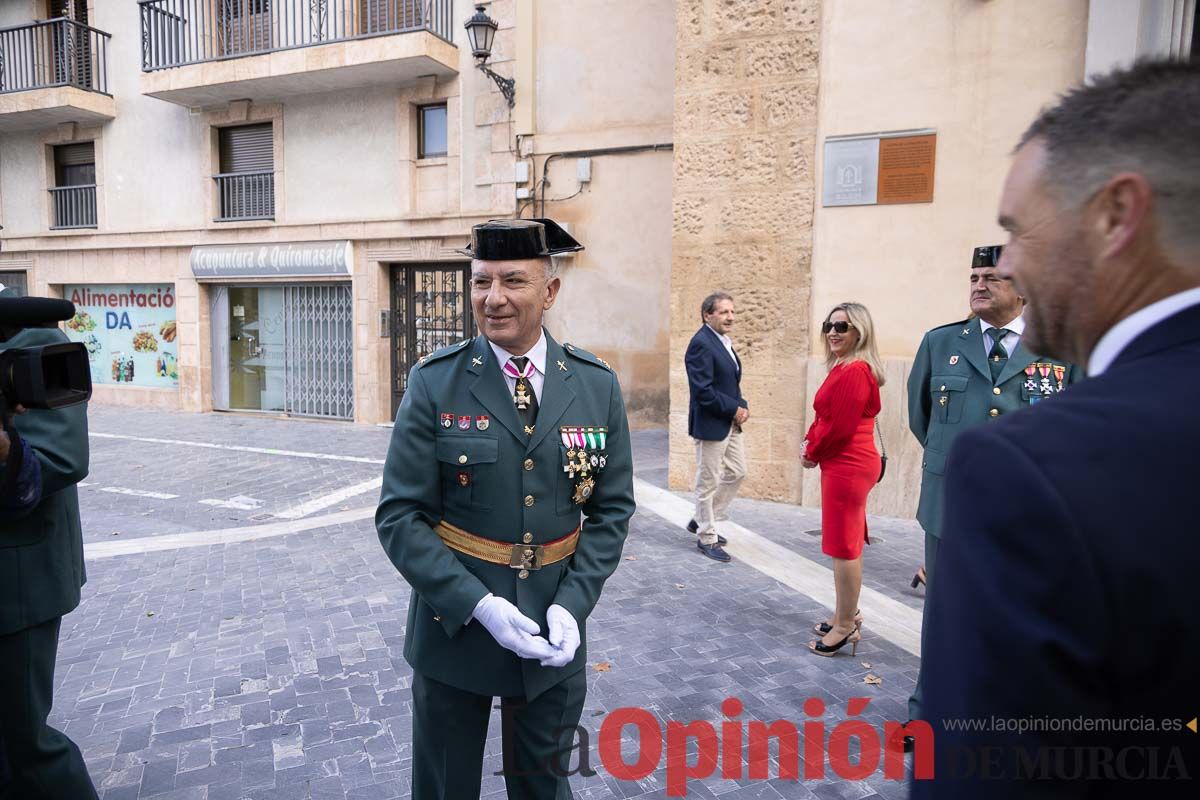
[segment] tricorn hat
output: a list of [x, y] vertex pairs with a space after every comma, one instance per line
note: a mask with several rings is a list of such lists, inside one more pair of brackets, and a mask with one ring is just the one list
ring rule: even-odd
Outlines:
[[470, 246], [456, 251], [476, 259], [487, 260], [518, 260], [542, 257], [583, 250], [583, 246], [551, 219], [497, 219], [473, 226]]
[[994, 267], [998, 265], [1001, 255], [1003, 249], [1003, 245], [980, 246], [974, 249], [971, 267], [973, 269], [988, 267]]

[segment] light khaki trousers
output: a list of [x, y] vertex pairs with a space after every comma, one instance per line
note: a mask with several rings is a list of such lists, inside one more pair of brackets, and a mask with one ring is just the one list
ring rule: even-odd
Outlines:
[[717, 543], [716, 523], [728, 519], [727, 510], [746, 475], [746, 467], [742, 431], [735, 425], [731, 425], [730, 433], [724, 440], [716, 441], [696, 440], [697, 452], [697, 472], [695, 486], [697, 501], [694, 517], [697, 523], [700, 543], [706, 545]]

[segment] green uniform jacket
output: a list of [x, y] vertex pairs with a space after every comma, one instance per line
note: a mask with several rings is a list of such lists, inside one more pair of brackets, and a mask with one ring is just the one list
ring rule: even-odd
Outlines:
[[[55, 410], [32, 410], [15, 418], [15, 426], [41, 462], [42, 500], [29, 514], [14, 520], [0, 518], [0, 635], [7, 635], [64, 615], [78, 606], [86, 578], [76, 484], [87, 476], [89, 459], [86, 404]], [[58, 329], [27, 329], [0, 345], [0, 350], [68, 342], [67, 337]]]
[[[565, 349], [547, 334], [546, 374], [533, 436], [526, 435], [491, 347], [482, 335], [436, 352], [414, 367], [394, 425], [376, 520], [379, 538], [390, 559], [413, 589], [406, 630], [404, 654], [412, 668], [427, 677], [480, 695], [533, 698], [583, 667], [586, 661], [586, 623], [606, 580], [617, 568], [634, 508], [632, 456], [626, 416], [617, 377], [594, 356], [567, 344]], [[582, 643], [573, 662], [562, 668], [547, 668], [502, 649], [472, 616], [476, 603], [489, 592], [510, 601], [546, 631], [545, 610], [554, 603], [565, 607], [578, 621]], [[487, 539], [516, 544], [529, 532], [532, 544], [543, 544], [570, 534], [583, 516], [585, 524], [574, 556], [529, 572], [524, 580], [517, 569], [480, 560], [449, 549], [431, 528], [440, 520]], [[573, 501], [578, 480], [564, 472], [568, 449], [560, 437], [561, 426], [607, 427], [605, 466], [597, 475], [592, 496], [581, 505]]]
[[[935, 328], [926, 333], [917, 352], [907, 385], [910, 429], [924, 448], [922, 484], [917, 519], [928, 534], [941, 538], [943, 522], [943, 477], [946, 457], [956, 436], [963, 431], [1052, 396], [1083, 377], [1082, 370], [1068, 363], [1034, 355], [1025, 349], [1023, 338], [994, 383], [991, 377], [981, 322], [977, 317]], [[1025, 372], [1032, 366], [1032, 377]]]

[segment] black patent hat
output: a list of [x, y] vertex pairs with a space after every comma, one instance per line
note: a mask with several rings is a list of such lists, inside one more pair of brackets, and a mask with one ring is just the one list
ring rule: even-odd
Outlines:
[[471, 244], [466, 248], [456, 251], [473, 258], [492, 261], [518, 260], [542, 257], [583, 250], [583, 246], [551, 219], [498, 219], [475, 225], [472, 229]]
[[971, 267], [973, 269], [998, 266], [1003, 248], [1002, 244], [989, 246], [976, 247], [974, 250]]

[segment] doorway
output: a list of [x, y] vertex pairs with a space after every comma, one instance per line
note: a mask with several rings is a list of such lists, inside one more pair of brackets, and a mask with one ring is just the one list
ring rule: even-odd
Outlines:
[[397, 411], [405, 391], [409, 371], [423, 356], [473, 335], [475, 328], [469, 300], [469, 264], [448, 264], [391, 265], [391, 309], [389, 333], [392, 340], [391, 356], [392, 374], [392, 417]]
[[349, 420], [354, 418], [352, 294], [349, 283], [212, 287], [211, 316], [213, 335], [214, 407], [220, 410], [258, 411]]

